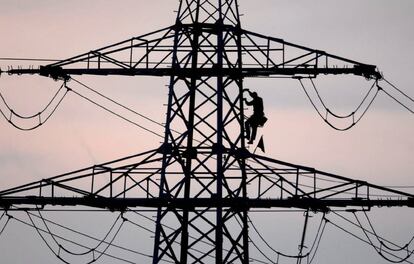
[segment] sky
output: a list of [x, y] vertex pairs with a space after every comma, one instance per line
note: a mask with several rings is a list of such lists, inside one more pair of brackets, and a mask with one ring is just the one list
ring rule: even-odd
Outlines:
[[[259, 132], [265, 137], [266, 155], [274, 158], [385, 186], [414, 186], [414, 136], [414, 116], [384, 95], [380, 95], [361, 122], [347, 132], [335, 131], [323, 122], [311, 106], [297, 81], [273, 79], [249, 79], [244, 83], [264, 98], [265, 111], [269, 121]], [[413, 98], [414, 92], [412, 82], [414, 34], [414, 2], [409, 0], [388, 1], [384, 0], [347, 1], [317, 0], [313, 1], [241, 0], [242, 26], [246, 29], [369, 64], [377, 65], [386, 78]], [[137, 0], [107, 1], [0, 0], [0, 57], [47, 58], [62, 59], [174, 24], [178, 0]], [[0, 190], [65, 172], [140, 152], [157, 147], [160, 139], [99, 109], [74, 95], [69, 95], [49, 121], [38, 129], [30, 132], [21, 132], [10, 126], [6, 120], [0, 120]], [[130, 107], [159, 121], [164, 122], [168, 79], [149, 77], [93, 77], [81, 76], [80, 80]], [[35, 113], [44, 106], [61, 84], [38, 76], [9, 76], [2, 74], [0, 78], [0, 91], [17, 112], [28, 114]], [[57, 261], [34, 231], [16, 223], [11, 223], [0, 238], [1, 263], [56, 263]], [[319, 263], [388, 263], [376, 254], [374, 250], [328, 225], [315, 261]], [[269, 234], [269, 243], [294, 253], [300, 238], [303, 216], [280, 213], [258, 214], [251, 217], [264, 234]], [[333, 109], [344, 114], [353, 110], [371, 84], [364, 80], [353, 81], [343, 77], [333, 78], [323, 77], [316, 80], [322, 95]], [[412, 226], [414, 215], [412, 209], [404, 208], [397, 209], [381, 208], [371, 211], [372, 218], [380, 233], [401, 245], [409, 241], [414, 233]], [[99, 235], [107, 229], [116, 216], [110, 213], [104, 217], [99, 214], [77, 216], [48, 213], [51, 217]], [[151, 238], [148, 234], [134, 233], [128, 229], [116, 240], [147, 252], [151, 252]], [[1, 68], [5, 69], [9, 65], [30, 65], [22, 62], [0, 61]], [[313, 232], [320, 216], [316, 215], [312, 222]], [[113, 263], [111, 259], [103, 258], [97, 263]]]

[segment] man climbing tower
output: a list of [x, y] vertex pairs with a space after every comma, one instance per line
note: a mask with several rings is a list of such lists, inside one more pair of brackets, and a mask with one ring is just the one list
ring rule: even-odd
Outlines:
[[257, 128], [260, 126], [261, 127], [266, 123], [267, 119], [264, 114], [264, 111], [263, 102], [262, 98], [258, 96], [256, 92], [252, 92], [248, 89], [244, 89], [243, 91], [247, 91], [252, 99], [253, 100], [249, 102], [245, 97], [244, 100], [248, 106], [253, 106], [253, 115], [246, 120], [245, 125], [246, 133], [246, 137], [249, 141], [248, 144], [252, 144], [256, 137], [257, 132]]

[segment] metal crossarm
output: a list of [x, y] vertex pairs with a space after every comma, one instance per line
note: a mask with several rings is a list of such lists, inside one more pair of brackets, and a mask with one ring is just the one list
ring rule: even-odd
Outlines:
[[[305, 77], [330, 74], [349, 74], [361, 76], [366, 78], [381, 79], [381, 75], [377, 70], [376, 66], [367, 64], [330, 54], [326, 52], [290, 43], [278, 38], [270, 37], [244, 30], [232, 25], [198, 24], [179, 24], [114, 44], [35, 69], [11, 69], [6, 72], [12, 74], [38, 74], [55, 79], [69, 79], [70, 75], [85, 75], [168, 76], [179, 76], [188, 78], [192, 76], [203, 77], [221, 76], [241, 77], [276, 76]], [[189, 62], [192, 47], [190, 42], [186, 43], [186, 37], [197, 32], [202, 32], [203, 41], [198, 47], [198, 51], [207, 59], [203, 62], [197, 62], [197, 68], [192, 68]], [[217, 54], [218, 46], [208, 41], [208, 37], [216, 37], [218, 32], [222, 32], [227, 38], [226, 48], [223, 52], [224, 66], [219, 70], [216, 63], [213, 59]], [[172, 64], [174, 45], [174, 36], [179, 40], [176, 53], [184, 55], [178, 62], [181, 67], [173, 69]], [[237, 58], [239, 51], [243, 62], [240, 68], [233, 65], [238, 62], [228, 63]], [[237, 38], [241, 39], [240, 47], [235, 43], [229, 42]]]
[[[230, 195], [222, 198], [212, 197], [179, 198], [173, 197], [158, 197], [159, 185], [161, 154], [159, 150], [153, 150], [138, 155], [46, 179], [6, 190], [0, 191], [0, 206], [7, 209], [14, 205], [21, 205], [44, 206], [49, 204], [65, 206], [70, 205], [81, 205], [122, 211], [129, 207], [150, 207], [154, 208], [171, 206], [179, 208], [190, 208], [195, 209], [224, 207], [233, 209], [248, 208], [267, 208], [278, 207], [299, 208], [325, 211], [333, 207], [410, 206], [414, 207], [414, 195], [337, 175], [252, 154], [246, 160], [246, 182], [249, 186], [247, 198], [242, 198]], [[181, 170], [167, 173], [171, 177], [182, 174]], [[234, 180], [242, 175], [233, 175]], [[230, 167], [229, 171], [238, 169]], [[211, 173], [206, 171], [205, 176]]]
[[9, 68], [7, 74], [37, 74], [57, 80], [69, 81], [72, 75], [86, 75], [165, 76], [169, 78], [167, 110], [163, 143], [159, 148], [139, 154], [1, 191], [0, 196], [0, 207], [6, 210], [38, 210], [48, 206], [85, 206], [120, 211], [143, 206], [157, 211], [152, 263], [211, 263], [208, 258], [214, 257], [214, 263], [249, 263], [249, 211], [259, 208], [297, 208], [328, 213], [332, 208], [365, 209], [376, 206], [401, 206], [414, 207], [414, 195], [310, 168], [249, 153], [246, 146], [244, 80], [250, 77], [266, 77], [315, 78], [321, 75], [349, 74], [377, 80], [382, 78], [376, 66], [355, 61], [242, 29], [237, 0], [181, 0], [174, 25], [35, 69]]

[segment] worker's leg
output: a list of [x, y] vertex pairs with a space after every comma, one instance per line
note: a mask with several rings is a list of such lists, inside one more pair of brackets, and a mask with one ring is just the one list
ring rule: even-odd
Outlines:
[[249, 118], [245, 123], [246, 138], [249, 139], [250, 139], [250, 128], [251, 126]]
[[254, 125], [250, 128], [252, 128], [252, 134], [250, 139], [249, 144], [252, 144], [256, 137], [257, 131], [257, 126]]

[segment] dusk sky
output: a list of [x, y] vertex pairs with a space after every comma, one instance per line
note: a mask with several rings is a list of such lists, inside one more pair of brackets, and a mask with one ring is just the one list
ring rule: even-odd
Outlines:
[[[308, 101], [297, 80], [283, 79], [247, 79], [244, 84], [264, 98], [265, 112], [270, 121], [259, 132], [265, 139], [266, 155], [281, 160], [384, 186], [414, 186], [414, 115], [381, 92], [364, 118], [351, 130], [344, 132], [335, 131], [321, 120]], [[347, 0], [282, 1], [278, 0], [240, 0], [242, 28], [365, 63], [376, 65], [386, 78], [408, 95], [414, 97], [413, 75], [414, 51], [414, 0]], [[63, 1], [45, 0], [0, 0], [0, 57], [63, 59], [174, 24], [178, 0]], [[155, 148], [159, 146], [161, 139], [97, 108], [74, 94], [69, 94], [49, 121], [35, 131], [23, 132], [15, 129], [4, 119], [0, 119], [0, 190]], [[77, 78], [106, 95], [160, 122], [164, 122], [167, 99], [168, 78], [150, 77], [94, 77], [82, 76]], [[0, 91], [16, 112], [29, 115], [37, 112], [44, 107], [62, 83], [37, 76], [9, 76], [3, 73], [0, 77]], [[17, 264], [28, 263], [58, 263], [35, 231], [12, 220], [0, 237], [0, 262]], [[389, 263], [378, 255], [374, 249], [328, 225], [314, 263], [320, 264]], [[269, 243], [294, 255], [300, 239], [303, 217], [301, 213], [293, 215], [285, 213], [260, 213], [250, 216], [268, 238]], [[330, 108], [341, 114], [352, 112], [373, 83], [361, 78], [356, 79], [339, 77], [320, 77], [315, 81]], [[369, 213], [380, 234], [401, 246], [413, 237], [414, 208], [378, 208]], [[116, 217], [114, 213], [85, 215], [64, 213], [45, 213], [45, 215], [101, 237]], [[124, 231], [116, 241], [123, 245], [152, 254], [152, 241], [151, 235]], [[35, 63], [0, 60], [0, 67], [4, 70], [9, 65], [27, 67]], [[136, 121], [162, 134], [162, 128], [147, 123], [138, 117], [130, 116]], [[414, 104], [400, 95], [399, 99], [414, 110]], [[313, 232], [317, 227], [319, 214], [311, 222]], [[119, 263], [104, 257], [96, 263]], [[403, 188], [405, 192], [414, 193], [414, 188]], [[380, 82], [385, 89], [392, 89], [384, 82]], [[295, 263], [289, 259], [279, 263]], [[150, 229], [152, 223], [145, 223]]]

